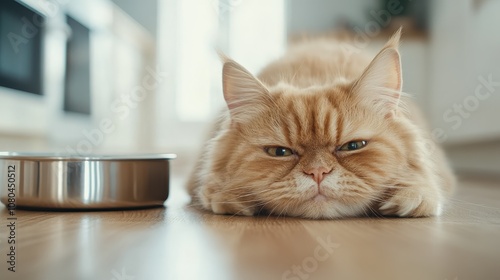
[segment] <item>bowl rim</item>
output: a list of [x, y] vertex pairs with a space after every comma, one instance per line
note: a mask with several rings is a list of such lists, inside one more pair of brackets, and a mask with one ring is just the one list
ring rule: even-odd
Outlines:
[[85, 155], [61, 153], [53, 152], [55, 153], [23, 152], [0, 151], [0, 160], [21, 160], [44, 161], [92, 161], [131, 161], [154, 160], [171, 160], [177, 158], [177, 154], [167, 153], [126, 154], [91, 154]]

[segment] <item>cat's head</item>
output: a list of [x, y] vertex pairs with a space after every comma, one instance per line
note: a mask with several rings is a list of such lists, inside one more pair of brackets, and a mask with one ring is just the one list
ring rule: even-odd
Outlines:
[[244, 202], [253, 203], [274, 214], [278, 214], [316, 218], [327, 218], [358, 215], [368, 210], [369, 205], [382, 197], [389, 182], [406, 168], [413, 144], [412, 131], [400, 116], [400, 99], [402, 83], [400, 57], [397, 47], [399, 39], [398, 33], [376, 56], [358, 79], [325, 86], [298, 88], [284, 84], [272, 87], [268, 87], [237, 63], [227, 58], [223, 67], [223, 82], [224, 96], [228, 106], [231, 120], [230, 128], [225, 133], [226, 137], [219, 146], [216, 157], [225, 161], [230, 179], [227, 183], [234, 189], [232, 199], [236, 196]]

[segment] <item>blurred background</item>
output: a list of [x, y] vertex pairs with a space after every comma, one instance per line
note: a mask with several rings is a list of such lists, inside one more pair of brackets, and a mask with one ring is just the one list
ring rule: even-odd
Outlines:
[[401, 47], [405, 92], [410, 93], [423, 110], [428, 119], [436, 140], [444, 145], [457, 172], [487, 176], [500, 176], [500, 1], [494, 0], [350, 0], [288, 0], [178, 0], [2, 0], [0, 4], [0, 151], [50, 151], [82, 154], [104, 152], [136, 153], [149, 152], [171, 152], [179, 154], [176, 165], [188, 168], [195, 158], [210, 127], [209, 123], [224, 105], [221, 90], [221, 66], [215, 50], [220, 49], [256, 74], [268, 62], [283, 54], [287, 46], [305, 37], [336, 37], [349, 38], [359, 50], [376, 51], [401, 24], [405, 27]]

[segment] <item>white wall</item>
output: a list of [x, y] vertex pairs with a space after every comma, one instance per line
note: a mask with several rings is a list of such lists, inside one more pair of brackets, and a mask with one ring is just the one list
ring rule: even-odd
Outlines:
[[500, 36], [500, 18], [497, 13], [500, 9], [500, 1], [484, 1], [479, 5], [473, 6], [472, 1], [464, 0], [433, 1], [434, 16], [432, 25], [431, 63], [429, 68], [431, 72], [430, 102], [432, 115], [433, 126], [442, 130], [447, 143], [461, 143], [496, 139], [500, 139], [500, 126], [496, 122], [500, 117], [500, 84], [489, 89], [481, 81], [488, 80], [489, 75], [496, 84], [500, 83]]

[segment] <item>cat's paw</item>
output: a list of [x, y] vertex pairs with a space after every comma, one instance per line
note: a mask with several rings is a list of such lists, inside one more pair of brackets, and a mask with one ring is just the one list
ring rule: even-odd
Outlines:
[[380, 204], [379, 211], [384, 215], [396, 215], [402, 217], [416, 217], [439, 216], [442, 211], [442, 198], [440, 194], [430, 188], [414, 187], [407, 186], [396, 190], [391, 197], [387, 198], [388, 199]]

